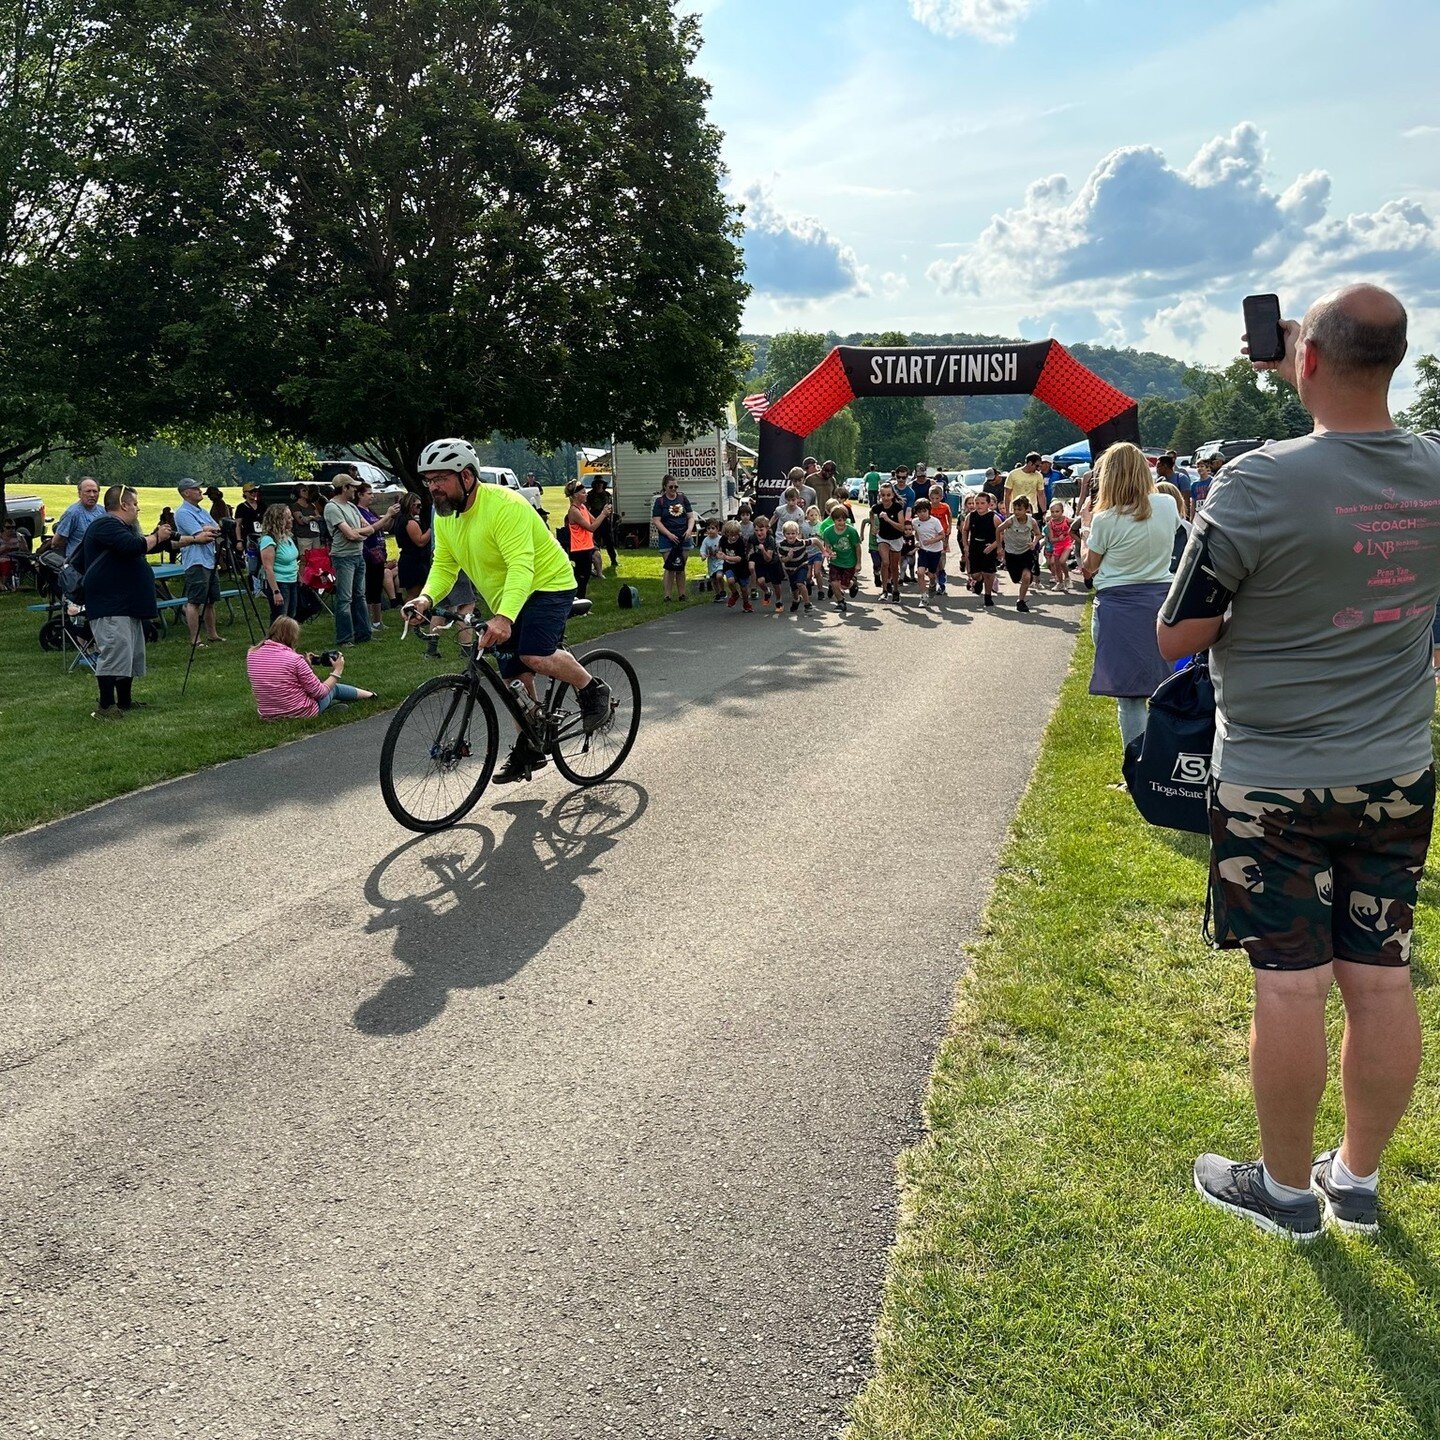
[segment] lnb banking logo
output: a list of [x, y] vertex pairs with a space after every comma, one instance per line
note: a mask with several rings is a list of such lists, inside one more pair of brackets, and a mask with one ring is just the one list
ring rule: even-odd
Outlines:
[[1210, 755], [1180, 752], [1177, 756], [1171, 780], [1189, 784], [1208, 784], [1210, 772]]

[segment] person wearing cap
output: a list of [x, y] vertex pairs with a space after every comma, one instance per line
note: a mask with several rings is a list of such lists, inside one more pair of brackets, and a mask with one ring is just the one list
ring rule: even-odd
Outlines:
[[577, 598], [585, 599], [589, 581], [594, 571], [594, 563], [597, 552], [597, 533], [603, 523], [609, 519], [610, 509], [608, 505], [597, 515], [589, 510], [583, 481], [575, 479], [567, 482], [565, 489], [567, 508], [565, 523], [568, 543], [567, 548], [575, 575]]
[[1029, 500], [1032, 515], [1041, 510], [1044, 493], [1044, 482], [1041, 473], [1041, 458], [1038, 452], [1030, 452], [1025, 458], [1023, 465], [1011, 471], [1006, 479], [1003, 507], [1008, 515], [1013, 508], [1014, 500], [1023, 495]]
[[332, 497], [324, 508], [324, 522], [330, 533], [330, 551], [335, 580], [334, 603], [335, 638], [337, 646], [367, 643], [372, 639], [372, 628], [366, 599], [364, 545], [368, 539], [393, 521], [400, 508], [394, 504], [384, 516], [366, 521], [355, 502], [360, 483], [358, 472], [350, 466], [335, 473], [332, 485]]
[[[603, 547], [613, 568], [618, 569], [618, 557], [615, 546], [614, 519], [614, 508], [609, 490], [607, 477], [600, 475], [593, 480], [586, 499], [586, 507], [593, 516], [598, 516], [608, 508], [610, 512], [595, 532], [596, 547]], [[604, 579], [604, 572], [597, 548], [597, 576]]]
[[987, 467], [981, 490], [990, 496], [994, 505], [998, 508], [1005, 498], [1005, 477], [994, 467]]
[[[221, 598], [216, 568], [216, 540], [220, 532], [218, 522], [200, 506], [201, 488], [196, 480], [186, 477], [176, 487], [183, 500], [175, 512], [176, 534], [185, 571], [184, 584], [186, 622], [192, 646], [200, 648], [207, 642], [224, 642], [216, 628], [214, 605]], [[204, 621], [206, 641], [199, 640], [201, 617]]]
[[259, 542], [263, 512], [260, 500], [260, 487], [253, 482], [246, 482], [242, 487], [242, 500], [234, 511], [237, 544], [243, 547], [247, 562], [247, 572], [253, 583], [257, 580], [260, 570]]

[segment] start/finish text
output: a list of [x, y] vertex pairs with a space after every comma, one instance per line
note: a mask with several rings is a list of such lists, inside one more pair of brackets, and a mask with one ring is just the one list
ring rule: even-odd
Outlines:
[[873, 355], [870, 359], [870, 383], [875, 386], [909, 385], [919, 386], [1014, 383], [1018, 377], [1018, 355], [1014, 350], [1004, 351], [957, 351], [946, 353], [917, 354], [895, 353]]

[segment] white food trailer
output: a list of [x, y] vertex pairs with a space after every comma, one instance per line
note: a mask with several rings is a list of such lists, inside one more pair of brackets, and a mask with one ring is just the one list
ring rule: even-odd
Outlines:
[[736, 438], [733, 427], [718, 425], [686, 439], [669, 438], [659, 449], [646, 451], [624, 442], [613, 446], [609, 456], [618, 535], [635, 544], [652, 545], [656, 537], [651, 527], [654, 500], [660, 493], [663, 475], [674, 474], [691, 503], [700, 526], [712, 515], [723, 519], [735, 513], [738, 504], [734, 471], [736, 460]]

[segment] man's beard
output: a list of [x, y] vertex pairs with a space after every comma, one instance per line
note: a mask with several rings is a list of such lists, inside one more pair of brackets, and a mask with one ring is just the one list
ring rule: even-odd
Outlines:
[[431, 501], [434, 511], [441, 516], [447, 517], [455, 513], [455, 505], [446, 495], [432, 493]]

